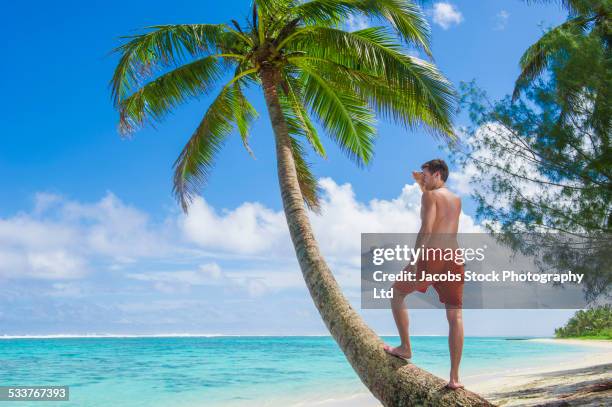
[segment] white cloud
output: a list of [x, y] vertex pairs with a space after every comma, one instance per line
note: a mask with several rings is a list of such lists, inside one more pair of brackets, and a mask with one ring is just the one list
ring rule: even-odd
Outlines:
[[163, 237], [163, 224], [152, 228], [148, 215], [141, 211], [123, 203], [113, 193], [108, 193], [105, 197], [95, 204], [83, 204], [72, 201], [66, 201], [61, 208], [62, 219], [66, 222], [73, 223], [80, 225], [87, 224], [86, 229], [82, 231], [85, 244], [94, 252], [113, 258], [120, 262], [129, 262], [131, 257], [157, 256], [162, 255], [165, 251], [170, 250], [170, 240]]
[[469, 196], [473, 191], [473, 187], [471, 184], [471, 179], [473, 174], [474, 168], [473, 166], [469, 166], [461, 171], [456, 171], [449, 174], [448, 185], [458, 194], [462, 196]]
[[201, 285], [206, 284], [221, 278], [221, 270], [218, 264], [214, 263], [209, 263], [200, 266], [197, 270], [178, 270], [162, 272], [134, 273], [128, 273], [126, 276], [133, 279], [143, 281], [168, 282], [191, 285]]
[[31, 253], [27, 254], [28, 267], [32, 277], [39, 277], [45, 279], [53, 279], [60, 278], [60, 279], [81, 277], [84, 273], [85, 269], [83, 260], [77, 256], [72, 255], [60, 249], [59, 251]]
[[495, 17], [495, 30], [503, 30], [506, 28], [510, 15], [506, 10], [501, 10]]
[[218, 250], [234, 254], [257, 254], [275, 252], [286, 252], [289, 246], [285, 244], [288, 233], [287, 223], [282, 212], [275, 212], [258, 203], [246, 202], [233, 210], [224, 210], [220, 215], [202, 199], [199, 197], [194, 200], [187, 216], [183, 216], [179, 221], [180, 226], [185, 236], [199, 246], [208, 250]]
[[156, 290], [166, 293], [189, 293], [194, 286], [203, 286], [220, 288], [226, 291], [243, 292], [250, 297], [258, 297], [271, 292], [289, 288], [300, 287], [304, 284], [296, 271], [297, 267], [293, 263], [291, 268], [287, 270], [276, 270], [272, 267], [260, 270], [253, 267], [222, 270], [218, 263], [208, 263], [199, 266], [192, 270], [152, 271], [137, 273], [129, 273], [125, 276], [130, 279], [151, 283]]
[[[416, 184], [406, 184], [397, 198], [390, 200], [382, 200], [374, 199], [367, 203], [357, 201], [350, 183], [339, 185], [330, 178], [322, 178], [318, 181], [323, 191], [321, 216], [310, 212], [310, 220], [318, 243], [324, 256], [334, 261], [359, 266], [360, 234], [368, 232], [417, 233], [420, 223], [420, 205], [421, 193]], [[285, 217], [282, 211], [275, 212], [257, 203], [245, 203], [233, 210], [225, 210], [223, 214], [218, 214], [201, 198], [197, 198], [188, 216], [179, 221], [186, 237], [206, 251], [220, 250], [237, 255], [256, 255], [279, 259], [294, 259], [294, 254], [289, 235]], [[461, 219], [462, 232], [474, 231], [476, 227], [471, 218], [464, 214]]]
[[58, 195], [46, 194], [37, 194], [33, 211], [29, 213], [21, 212], [14, 216], [0, 220], [0, 277], [13, 278], [60, 279], [72, 279], [82, 277], [88, 273], [94, 261], [119, 264], [134, 262], [134, 258], [153, 257], [163, 257], [169, 253], [173, 235], [168, 233], [164, 225], [152, 226], [145, 213], [122, 203], [114, 194], [109, 193], [95, 204], [86, 204], [70, 200]]
[[[215, 208], [200, 197], [188, 215], [172, 210], [160, 221], [109, 193], [98, 201], [83, 202], [52, 194], [39, 194], [31, 210], [0, 219], [0, 306], [11, 311], [9, 319], [2, 320], [9, 331], [19, 332], [24, 321], [33, 327], [29, 334], [38, 332], [39, 321], [52, 322], [67, 332], [89, 332], [93, 329], [138, 332], [178, 330], [172, 332], [241, 332], [264, 333], [276, 328], [280, 332], [289, 332], [296, 315], [309, 315], [308, 322], [299, 317], [305, 331], [320, 332], [324, 327], [310, 301], [291, 241], [283, 211], [272, 209], [256, 202], [246, 202], [231, 209]], [[419, 224], [420, 193], [415, 184], [406, 184], [393, 199], [358, 200], [350, 183], [338, 184], [329, 177], [318, 180], [323, 190], [321, 215], [309, 214], [317, 242], [329, 266], [349, 301], [358, 304], [360, 291], [359, 264], [360, 232], [416, 232]], [[462, 214], [459, 230], [467, 232], [479, 229], [468, 215]]]
[[77, 237], [76, 231], [69, 227], [52, 221], [35, 219], [23, 214], [19, 214], [12, 218], [6, 219], [0, 219], [0, 276], [18, 278], [22, 277], [48, 279], [67, 279], [79, 277], [84, 273], [84, 260], [82, 255], [72, 249]]
[[47, 193], [37, 193], [35, 196], [35, 204], [34, 213], [39, 214], [47, 210], [57, 203], [61, 202], [61, 197], [55, 194]]
[[[188, 215], [173, 213], [161, 222], [155, 222], [143, 211], [125, 204], [110, 192], [98, 202], [82, 203], [56, 195], [40, 194], [32, 212], [19, 214], [0, 220], [0, 277], [12, 279], [36, 279], [56, 284], [71, 279], [76, 283], [49, 286], [49, 295], [87, 295], [87, 289], [78, 285], [76, 281], [87, 283], [96, 278], [128, 282], [129, 289], [140, 292], [152, 289], [166, 294], [184, 293], [207, 288], [217, 288], [228, 292], [255, 297], [288, 289], [305, 288], [289, 234], [283, 210], [276, 211], [256, 202], [245, 202], [236, 208], [216, 210], [201, 197], [195, 200]], [[396, 198], [388, 200], [373, 199], [368, 202], [358, 201], [350, 183], [338, 184], [330, 178], [319, 179], [323, 191], [321, 215], [308, 213], [320, 250], [344, 289], [357, 289], [360, 281], [354, 277], [360, 266], [360, 234], [364, 232], [417, 232], [420, 222], [420, 191], [415, 184], [406, 184]], [[481, 230], [470, 217], [463, 214], [460, 221], [460, 231], [469, 232]], [[104, 276], [112, 273], [112, 279]]]
[[453, 25], [459, 25], [463, 20], [462, 14], [453, 4], [445, 2], [439, 2], [434, 4], [433, 9], [433, 21], [440, 26], [445, 30], [449, 28]]

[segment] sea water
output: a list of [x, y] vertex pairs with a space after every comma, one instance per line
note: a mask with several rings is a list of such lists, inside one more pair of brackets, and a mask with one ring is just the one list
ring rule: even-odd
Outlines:
[[[331, 398], [340, 398], [367, 391], [332, 338], [327, 336], [281, 337], [216, 336], [212, 337], [84, 337], [62, 338], [5, 338], [0, 340], [0, 385], [64, 385], [69, 386], [69, 402], [19, 402], [18, 406], [152, 406], [198, 407], [203, 406], [279, 406], [304, 405]], [[586, 347], [523, 340], [501, 337], [466, 337], [461, 365], [462, 377], [537, 366], [578, 356], [590, 350]], [[447, 377], [449, 368], [448, 344], [446, 336], [416, 336], [412, 338], [413, 363], [441, 377]], [[382, 337], [387, 343], [398, 344], [398, 337]]]

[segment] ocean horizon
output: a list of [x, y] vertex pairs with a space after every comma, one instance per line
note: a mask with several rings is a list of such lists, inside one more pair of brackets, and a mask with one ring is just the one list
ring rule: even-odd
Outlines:
[[[212, 333], [167, 333], [145, 334], [129, 334], [107, 333], [92, 333], [90, 334], [21, 334], [14, 334], [16, 335], [6, 334], [0, 335], [0, 339], [33, 339], [74, 338], [143, 338], [151, 337], [152, 338], [159, 337], [328, 337], [332, 338], [330, 334], [297, 334], [293, 335], [281, 334], [234, 334]], [[553, 338], [550, 336], [519, 335], [515, 336], [511, 335], [478, 335], [476, 336], [465, 336], [465, 338], [472, 337], [508, 338], [513, 339]], [[411, 337], [446, 337], [446, 334], [411, 334]], [[392, 334], [384, 334], [380, 337], [392, 337]]]
[[[69, 402], [45, 402], [52, 406], [173, 406], [182, 407], [219, 406], [295, 406], [352, 396], [367, 391], [330, 335], [281, 336], [188, 334], [127, 335], [109, 334], [90, 334], [67, 336], [0, 336], [0, 384], [5, 385], [68, 385], [70, 390]], [[589, 353], [586, 347], [525, 340], [536, 336], [517, 336], [489, 337], [465, 337], [461, 371], [463, 377], [494, 374], [500, 372], [553, 363]], [[447, 375], [449, 362], [446, 336], [416, 336], [412, 337], [414, 364], [442, 377]], [[387, 343], [396, 344], [400, 341], [397, 336], [381, 336]], [[38, 402], [20, 404], [38, 406]]]

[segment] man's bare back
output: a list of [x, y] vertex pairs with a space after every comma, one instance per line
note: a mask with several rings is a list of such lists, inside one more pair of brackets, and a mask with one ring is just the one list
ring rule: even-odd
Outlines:
[[[435, 217], [432, 226], [431, 233], [456, 234], [458, 230], [459, 218], [461, 211], [461, 199], [445, 187], [432, 190], [424, 191], [423, 194], [431, 195], [429, 199], [426, 198], [427, 203], [435, 205]], [[425, 206], [421, 206], [421, 220], [424, 221], [424, 216], [426, 212]]]
[[450, 191], [440, 179], [426, 171], [424, 172], [413, 172], [413, 177], [421, 189], [423, 193], [421, 201], [421, 225], [416, 247], [423, 245], [427, 247], [457, 248], [457, 243], [455, 238], [458, 230], [459, 218], [461, 211], [461, 199]]

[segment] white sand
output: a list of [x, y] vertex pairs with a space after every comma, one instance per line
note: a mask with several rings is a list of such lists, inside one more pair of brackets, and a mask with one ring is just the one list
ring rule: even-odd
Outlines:
[[[493, 374], [466, 376], [462, 380], [468, 389], [477, 393], [494, 402], [507, 406], [536, 404], [556, 399], [564, 391], [569, 392], [578, 391], [583, 382], [612, 381], [612, 374], [609, 367], [601, 366], [607, 364], [612, 364], [612, 340], [591, 340], [538, 338], [527, 340], [555, 343], [564, 343], [591, 347], [593, 351], [587, 355], [575, 355], [563, 362], [530, 368], [525, 368]], [[351, 397], [325, 400], [308, 405], [319, 407], [381, 407], [380, 402], [368, 392], [357, 393]], [[604, 397], [605, 403], [612, 406], [610, 391], [598, 393], [599, 397]], [[550, 387], [560, 390], [556, 393], [550, 392]], [[601, 399], [596, 399], [593, 405], [601, 404]], [[529, 393], [524, 399], [520, 397], [522, 393]], [[538, 392], [539, 389], [547, 389]]]
[[539, 338], [530, 340], [543, 342], [583, 346], [592, 348], [592, 352], [586, 355], [575, 355], [564, 361], [554, 364], [522, 369], [512, 372], [502, 372], [495, 377], [483, 378], [470, 378], [471, 384], [466, 378], [465, 382], [471, 390], [480, 394], [494, 403], [505, 407], [516, 406], [535, 406], [558, 402], [562, 399], [568, 405], [595, 406], [612, 405], [612, 389], [594, 391], [592, 386], [602, 386], [607, 389], [612, 383], [612, 340], [590, 340]]
[[302, 404], [295, 405], [294, 407], [302, 406], [307, 407], [381, 407], [382, 405], [371, 393], [367, 392], [360, 392], [348, 397], [333, 399], [322, 400], [318, 402], [309, 403], [307, 406]]

